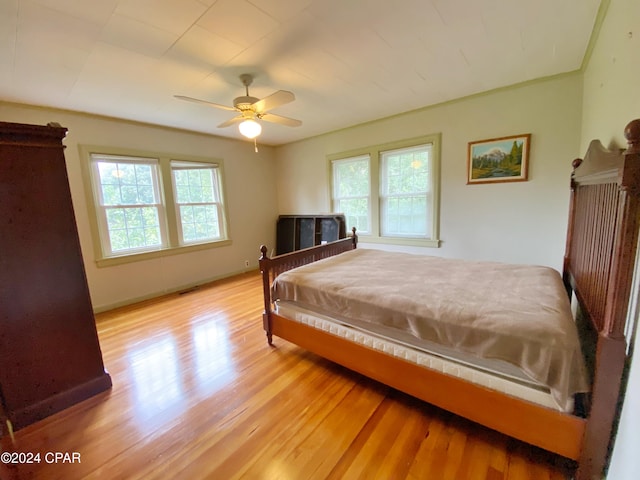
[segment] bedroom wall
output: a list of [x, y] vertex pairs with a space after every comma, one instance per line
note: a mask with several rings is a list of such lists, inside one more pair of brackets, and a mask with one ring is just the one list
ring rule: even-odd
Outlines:
[[[562, 264], [569, 193], [568, 185], [572, 162], [579, 150], [582, 91], [581, 74], [575, 73], [533, 82], [414, 111], [279, 147], [276, 151], [277, 163], [278, 209], [280, 214], [326, 212], [330, 209], [329, 176], [326, 155], [366, 146], [435, 133], [442, 133], [441, 180], [441, 248], [391, 247], [385, 248], [450, 257], [542, 264], [560, 269]], [[529, 182], [472, 185], [466, 185], [467, 143], [471, 141], [518, 134], [532, 133]]]
[[595, 138], [599, 139], [607, 147], [626, 147], [626, 142], [623, 135], [624, 128], [629, 121], [635, 118], [640, 118], [640, 96], [637, 91], [640, 80], [640, 29], [638, 25], [640, 21], [640, 2], [636, 0], [611, 0], [604, 20], [584, 72], [584, 88], [581, 140], [581, 152], [586, 151], [589, 141]]
[[[634, 118], [640, 118], [640, 96], [636, 93], [640, 82], [640, 13], [640, 3], [636, 0], [611, 0], [604, 20], [584, 72], [582, 133], [581, 138], [581, 152], [585, 151], [590, 139], [599, 138], [606, 147], [624, 147], [626, 143], [622, 132], [627, 123]], [[637, 447], [640, 443], [640, 434], [637, 427], [640, 423], [640, 361], [635, 357], [631, 363], [628, 383], [619, 425], [607, 478], [618, 480], [634, 480], [640, 478], [640, 458], [637, 454]], [[636, 287], [633, 298], [634, 308], [631, 315], [637, 326], [639, 313], [638, 304], [638, 289], [640, 278], [640, 266], [636, 271]], [[636, 334], [633, 351], [637, 353], [640, 349], [640, 336]]]
[[[262, 146], [256, 155], [252, 143], [87, 115], [57, 110], [4, 103], [0, 103], [0, 120], [19, 123], [42, 124], [57, 122], [69, 130], [64, 142], [66, 146], [65, 156], [80, 239], [94, 309], [100, 310], [187, 287], [243, 271], [245, 259], [250, 260], [250, 268], [256, 270], [260, 244], [275, 240], [275, 222], [277, 215], [273, 147]], [[120, 265], [97, 268], [95, 263], [78, 148], [78, 144], [108, 146], [219, 158], [223, 159], [231, 245], [227, 246]]]

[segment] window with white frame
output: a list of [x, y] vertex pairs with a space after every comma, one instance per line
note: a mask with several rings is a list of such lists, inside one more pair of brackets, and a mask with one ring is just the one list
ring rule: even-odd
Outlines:
[[220, 239], [224, 236], [222, 208], [217, 165], [213, 164], [200, 164], [193, 162], [172, 161], [171, 166], [177, 212], [179, 237], [182, 244], [189, 244]]
[[99, 264], [108, 265], [112, 260], [137, 259], [158, 252], [174, 253], [185, 248], [202, 248], [228, 242], [221, 170], [221, 163], [202, 159], [177, 159], [162, 155], [136, 155], [92, 152], [93, 147], [81, 147], [81, 151], [88, 159], [88, 182], [92, 194], [89, 199], [89, 208], [95, 212], [94, 233], [96, 237], [96, 257]]
[[439, 153], [440, 135], [431, 135], [423, 137], [384, 145], [370, 146], [354, 153], [330, 155], [332, 175], [332, 211], [345, 214], [348, 227], [355, 226], [359, 234], [366, 237], [363, 241], [431, 246], [439, 246]]
[[332, 161], [333, 179], [333, 193], [334, 211], [343, 213], [349, 228], [354, 227], [362, 234], [370, 233], [370, 203], [371, 199], [370, 176], [370, 159], [368, 155], [354, 157]]
[[93, 176], [97, 201], [97, 215], [101, 234], [102, 246], [106, 256], [118, 255], [125, 253], [136, 253], [161, 249], [166, 243], [165, 216], [160, 194], [158, 170], [158, 160], [151, 158], [97, 155], [92, 155]]
[[380, 152], [380, 230], [381, 236], [393, 236], [415, 238], [431, 238], [430, 206], [430, 162], [431, 144]]

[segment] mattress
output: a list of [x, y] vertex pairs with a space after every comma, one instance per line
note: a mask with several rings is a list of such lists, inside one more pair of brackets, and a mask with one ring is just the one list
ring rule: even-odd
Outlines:
[[476, 358], [469, 358], [463, 353], [446, 350], [432, 343], [430, 350], [426, 344], [420, 347], [347, 323], [307, 309], [292, 302], [278, 301], [275, 306], [275, 312], [281, 316], [370, 348], [432, 370], [452, 376], [552, 409], [569, 413], [573, 412], [573, 399], [563, 406], [558, 405], [551, 394], [549, 388], [532, 380], [528, 376], [512, 365], [505, 362], [488, 360], [479, 363]]
[[422, 342], [430, 342], [481, 360], [499, 360], [513, 366], [535, 384], [547, 386], [559, 410], [570, 411], [574, 393], [589, 391], [583, 358], [567, 295], [559, 273], [547, 267], [505, 264], [493, 262], [473, 262], [367, 249], [351, 251], [285, 272], [277, 277], [273, 285], [273, 299], [294, 302], [300, 307], [360, 328], [403, 340], [415, 347]]

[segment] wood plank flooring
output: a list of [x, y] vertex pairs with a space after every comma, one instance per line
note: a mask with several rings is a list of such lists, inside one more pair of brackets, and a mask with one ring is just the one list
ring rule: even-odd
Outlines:
[[[40, 454], [40, 462], [20, 465], [0, 463], [0, 479], [212, 479], [340, 479], [533, 480], [570, 478], [572, 464], [561, 458], [493, 432], [386, 387], [275, 338], [273, 347], [268, 347], [261, 324], [261, 285], [258, 273], [250, 273], [204, 286], [187, 294], [176, 294], [97, 315], [97, 323], [105, 364], [113, 379], [113, 389], [17, 432], [15, 446], [7, 436], [1, 440], [2, 451]], [[79, 454], [80, 463], [51, 463], [55, 452]]]

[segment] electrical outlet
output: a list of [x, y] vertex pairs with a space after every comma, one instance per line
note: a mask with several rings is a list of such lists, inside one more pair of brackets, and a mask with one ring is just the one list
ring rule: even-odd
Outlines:
[[250, 264], [249, 260], [245, 260], [244, 265], [246, 266], [244, 267], [249, 267], [250, 265]]

